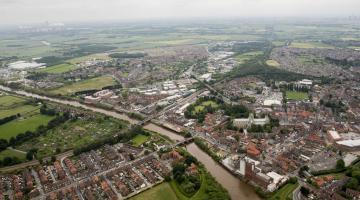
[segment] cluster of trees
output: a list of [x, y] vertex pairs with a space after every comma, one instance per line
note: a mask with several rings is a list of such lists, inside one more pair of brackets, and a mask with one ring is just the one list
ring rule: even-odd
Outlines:
[[174, 178], [176, 182], [187, 197], [190, 197], [195, 194], [198, 189], [200, 188], [201, 184], [200, 174], [193, 175], [189, 175], [185, 173], [187, 167], [188, 167], [193, 163], [197, 165], [197, 159], [190, 155], [185, 155], [185, 160], [176, 164], [173, 167], [172, 173]]
[[293, 83], [289, 83], [289, 84], [283, 86], [284, 89], [290, 91], [306, 92], [309, 92], [309, 88], [304, 86], [301, 86]]
[[198, 138], [194, 138], [194, 143], [201, 149], [209, 155], [213, 159], [218, 162], [220, 162], [221, 158], [215, 153], [211, 151], [207, 144], [202, 141], [202, 139]]
[[246, 106], [242, 105], [232, 105], [224, 104], [223, 107], [225, 114], [233, 118], [247, 118], [249, 115], [249, 110]]
[[20, 114], [16, 114], [18, 115], [14, 115], [10, 116], [0, 119], [0, 125], [7, 123], [14, 120], [18, 117], [20, 117]]
[[360, 60], [356, 60], [340, 59], [335, 59], [328, 57], [326, 57], [326, 60], [339, 66], [343, 66], [344, 68], [348, 68], [352, 66], [360, 66]]
[[17, 157], [6, 157], [2, 160], [0, 160], [0, 166], [2, 167], [9, 166], [21, 163], [22, 161]]
[[268, 124], [263, 125], [265, 126], [258, 125], [254, 125], [254, 124], [248, 129], [247, 130], [248, 132], [255, 133], [262, 133], [264, 132], [271, 133], [271, 132], [274, 127], [278, 127], [279, 125], [279, 120], [277, 118], [273, 118], [269, 117], [270, 119], [270, 123]]
[[129, 112], [131, 113], [128, 113], [128, 116], [131, 118], [139, 120], [144, 120], [145, 119], [141, 114], [133, 112]]
[[115, 136], [111, 136], [103, 138], [104, 139], [97, 140], [93, 142], [83, 146], [75, 148], [74, 150], [74, 154], [77, 155], [81, 154], [81, 153], [90, 151], [91, 150], [97, 149], [101, 147], [106, 144], [115, 144], [121, 142], [123, 143], [128, 142], [137, 135], [140, 134], [145, 135], [149, 135], [149, 133], [144, 130], [141, 126], [134, 126], [129, 130], [123, 133], [120, 133]]
[[332, 99], [327, 100], [321, 99], [320, 101], [320, 105], [324, 105], [326, 107], [331, 108], [333, 112], [346, 112], [347, 109], [345, 104], [340, 100], [336, 100]]
[[45, 104], [43, 104], [40, 109], [40, 113], [44, 115], [55, 116], [57, 114], [59, 113], [53, 108], [46, 107], [48, 106]]
[[147, 55], [146, 53], [140, 53], [142, 52], [134, 53], [130, 53], [124, 52], [126, 53], [114, 53], [109, 55], [109, 57], [114, 58], [141, 58]]

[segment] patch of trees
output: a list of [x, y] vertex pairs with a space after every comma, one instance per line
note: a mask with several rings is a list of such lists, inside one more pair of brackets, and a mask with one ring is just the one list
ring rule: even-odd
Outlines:
[[9, 166], [21, 163], [21, 160], [19, 158], [15, 157], [6, 157], [2, 160], [0, 160], [0, 166], [2, 167]]
[[109, 46], [105, 45], [97, 44], [79, 44], [77, 47], [77, 49], [70, 51], [66, 52], [63, 54], [65, 57], [69, 57], [71, 58], [84, 56], [94, 54], [112, 50], [116, 49], [116, 47]]
[[262, 51], [266, 48], [272, 45], [270, 44], [272, 43], [265, 41], [259, 41], [257, 42], [239, 43], [234, 44], [232, 48], [232, 51], [238, 53], [242, 54], [245, 53], [253, 51]]
[[194, 175], [190, 175], [186, 174], [186, 168], [190, 166], [192, 163], [196, 164], [197, 160], [193, 157], [189, 155], [190, 156], [185, 156], [185, 161], [183, 162], [178, 163], [173, 166], [173, 171], [172, 169], [173, 176], [176, 182], [179, 186], [183, 192], [185, 196], [189, 197], [193, 196], [200, 187], [201, 186], [201, 182], [200, 175], [198, 174]]
[[128, 113], [128, 116], [131, 118], [139, 120], [144, 120], [145, 119], [141, 114], [133, 112], [129, 112], [131, 113]]
[[91, 95], [101, 90], [91, 89], [90, 90], [86, 90], [80, 91], [73, 93], [76, 95]]
[[0, 139], [0, 151], [1, 151], [5, 150], [8, 146], [8, 141], [4, 139]]
[[203, 139], [198, 138], [194, 138], [194, 143], [201, 149], [205, 152], [216, 161], [219, 162], [221, 159], [216, 153], [212, 152], [206, 143], [201, 140]]
[[289, 83], [291, 84], [284, 85], [283, 87], [285, 90], [292, 91], [305, 92], [309, 92], [309, 88], [307, 87], [297, 85], [293, 83]]
[[336, 65], [341, 66], [345, 68], [348, 68], [352, 66], [360, 66], [360, 60], [355, 60], [341, 59], [337, 59], [326, 57], [325, 59], [331, 63], [335, 64]]
[[324, 105], [326, 107], [331, 108], [333, 112], [346, 112], [347, 109], [345, 105], [341, 100], [337, 100], [331, 99], [327, 100], [321, 99], [320, 101], [320, 105]]
[[147, 55], [146, 53], [130, 53], [124, 52], [126, 53], [114, 53], [109, 55], [109, 57], [114, 58], [141, 58]]
[[243, 105], [233, 105], [225, 104], [222, 106], [225, 112], [225, 114], [231, 117], [236, 118], [247, 118], [249, 115], [249, 111], [247, 107]]
[[52, 116], [56, 116], [54, 115], [58, 114], [56, 110], [53, 108], [46, 107], [48, 106], [45, 104], [43, 104], [40, 109], [40, 113], [44, 115]]
[[21, 115], [19, 114], [10, 116], [0, 119], [0, 125], [2, 125], [9, 122], [14, 120], [19, 116]]
[[62, 64], [64, 60], [69, 59], [67, 58], [56, 56], [45, 56], [37, 60], [37, 62], [41, 63], [45, 63], [48, 65], [46, 66], [51, 66], [59, 64]]
[[38, 72], [34, 72], [32, 73], [25, 78], [35, 81], [37, 81], [43, 79], [46, 77], [47, 77], [47, 73]]
[[110, 90], [117, 89], [121, 89], [122, 87], [122, 85], [120, 84], [115, 84], [117, 85], [107, 86], [102, 88], [102, 90], [109, 89]]

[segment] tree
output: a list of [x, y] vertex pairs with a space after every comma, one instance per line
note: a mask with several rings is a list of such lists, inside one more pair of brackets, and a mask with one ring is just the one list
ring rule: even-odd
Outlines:
[[300, 189], [301, 194], [302, 194], [307, 197], [310, 193], [309, 189], [305, 187], [302, 186]]
[[351, 178], [351, 179], [346, 185], [347, 188], [356, 189], [357, 189], [359, 185], [359, 181], [355, 178]]
[[336, 169], [341, 169], [345, 168], [345, 163], [343, 159], [339, 159], [336, 164]]

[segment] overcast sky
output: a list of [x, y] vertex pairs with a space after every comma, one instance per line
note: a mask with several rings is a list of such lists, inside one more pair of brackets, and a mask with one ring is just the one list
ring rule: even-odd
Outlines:
[[203, 18], [212, 17], [210, 18], [243, 17], [342, 17], [352, 15], [360, 15], [360, 0], [0, 0], [0, 24], [23, 24], [27, 23], [48, 21], [55, 22], [80, 21], [125, 20], [171, 19], [176, 18], [178, 19], [199, 17]]

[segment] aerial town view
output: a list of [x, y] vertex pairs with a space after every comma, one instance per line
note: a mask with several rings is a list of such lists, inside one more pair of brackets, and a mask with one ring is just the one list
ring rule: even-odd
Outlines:
[[145, 1], [57, 0], [14, 0], [0, 2], [0, 200], [248, 200], [333, 200], [360, 200], [360, 2], [356, 0], [253, 0], [165, 0]]

